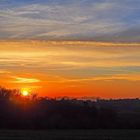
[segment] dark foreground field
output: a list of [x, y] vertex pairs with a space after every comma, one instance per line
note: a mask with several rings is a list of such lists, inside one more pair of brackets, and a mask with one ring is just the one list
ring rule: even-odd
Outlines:
[[25, 130], [0, 130], [0, 140], [140, 140], [140, 130], [41, 130], [37, 131]]

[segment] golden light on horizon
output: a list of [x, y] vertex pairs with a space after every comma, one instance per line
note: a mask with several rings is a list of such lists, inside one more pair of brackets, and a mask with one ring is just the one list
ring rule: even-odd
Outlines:
[[25, 88], [21, 90], [22, 97], [23, 96], [28, 96], [29, 94], [29, 89], [26, 88], [25, 90]]
[[95, 96], [103, 98], [119, 98], [140, 97], [139, 92], [140, 88], [139, 83], [140, 85], [140, 43], [119, 43], [111, 42], [113, 43], [102, 42], [62, 41], [36, 41], [30, 40], [28, 41], [20, 40], [10, 41], [6, 40], [4, 41], [0, 41], [0, 63], [1, 67], [0, 72], [0, 85], [5, 87], [10, 88], [20, 89], [20, 93], [22, 97], [26, 97], [31, 96], [34, 92], [41, 96], [57, 97], [64, 96], [72, 97], [89, 96]]

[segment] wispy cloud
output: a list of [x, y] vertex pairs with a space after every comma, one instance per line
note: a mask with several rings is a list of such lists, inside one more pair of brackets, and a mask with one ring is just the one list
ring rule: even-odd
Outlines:
[[[76, 40], [74, 39], [81, 40], [85, 39], [90, 40], [121, 40], [128, 41], [132, 37], [131, 41], [138, 41], [140, 36], [140, 32], [136, 31], [139, 27], [140, 23], [140, 19], [138, 15], [139, 11], [140, 2], [136, 0], [132, 2], [128, 0], [124, 1], [119, 1], [121, 0], [116, 1], [112, 0], [104, 1], [100, 2], [96, 0], [95, 1], [87, 0], [82, 1], [78, 0], [76, 1], [66, 2], [59, 0], [60, 1], [47, 2], [43, 1], [33, 2], [33, 1], [20, 4], [16, 4], [19, 2], [14, 2], [17, 6], [11, 6], [7, 4], [0, 11], [0, 38], [14, 38], [19, 39], [17, 38], [44, 39], [51, 40], [60, 39], [62, 40], [67, 39]], [[132, 29], [134, 31], [131, 36]], [[129, 32], [130, 36], [126, 33]]]
[[33, 41], [19, 42], [21, 41], [10, 42], [2, 41], [0, 46], [1, 50], [0, 55], [0, 69], [6, 69], [14, 71], [22, 69], [28, 71], [39, 71], [44, 73], [51, 72], [59, 72], [63, 71], [71, 73], [76, 73], [73, 71], [81, 69], [89, 73], [90, 72], [95, 73], [98, 71], [108, 73], [116, 71], [119, 73], [124, 71], [124, 67], [128, 72], [132, 72], [132, 67], [134, 72], [136, 67], [137, 70], [140, 68], [140, 44], [136, 43], [129, 44], [119, 43], [112, 43], [80, 42], [43, 42], [39, 41], [31, 42]]
[[140, 83], [140, 75], [128, 74], [130, 75], [123, 74], [125, 75], [111, 75], [97, 76], [93, 77], [81, 78], [76, 79], [76, 78], [71, 79], [61, 78], [54, 81], [47, 81], [49, 82], [53, 82], [58, 83], [56, 82], [61, 83], [81, 83], [86, 82], [90, 83], [88, 82], [101, 81], [114, 81], [118, 80], [125, 81], [137, 82], [138, 80]]
[[16, 83], [27, 83], [25, 84], [30, 83], [36, 83], [40, 82], [40, 80], [35, 78], [29, 78], [21, 77], [13, 76], [10, 78], [16, 79], [11, 82]]
[[0, 70], [0, 74], [6, 74], [11, 73], [9, 71], [5, 70]]

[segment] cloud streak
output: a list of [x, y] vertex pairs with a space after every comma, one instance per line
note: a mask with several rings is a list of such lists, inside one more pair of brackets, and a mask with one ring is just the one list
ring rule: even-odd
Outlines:
[[56, 80], [57, 79], [50, 81], [52, 80], [48, 80], [47, 82], [54, 83], [79, 83], [77, 84], [87, 82], [87, 83], [91, 82], [89, 83], [93, 82], [98, 81], [118, 81], [116, 80], [125, 81], [136, 82], [140, 82], [140, 75], [128, 74], [130, 75], [123, 74], [125, 75], [110, 75], [98, 76], [85, 78], [81, 78], [75, 79], [77, 78], [69, 79], [63, 78], [61, 77]]
[[40, 82], [40, 80], [35, 78], [28, 78], [15, 76], [10, 77], [16, 80], [12, 81], [12, 83], [27, 83], [25, 84], [30, 83], [36, 83]]
[[122, 74], [139, 73], [140, 69], [140, 44], [136, 43], [129, 44], [119, 43], [108, 43], [100, 42], [102, 43], [90, 42], [55, 42], [33, 41], [18, 41], [12, 42], [8, 41], [2, 41], [0, 46], [1, 50], [0, 55], [0, 68], [3, 72], [3, 70], [7, 70], [11, 72], [17, 72], [19, 71], [25, 73], [30, 73], [34, 72], [41, 73], [45, 75], [51, 74], [58, 75], [64, 77], [70, 75], [76, 77], [80, 76], [81, 77], [97, 76], [103, 74], [107, 75], [114, 74]]

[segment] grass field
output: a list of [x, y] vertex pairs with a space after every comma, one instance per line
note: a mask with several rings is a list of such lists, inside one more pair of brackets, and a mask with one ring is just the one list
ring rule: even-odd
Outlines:
[[0, 130], [0, 140], [140, 140], [140, 130], [42, 130], [38, 131], [24, 130]]

